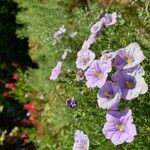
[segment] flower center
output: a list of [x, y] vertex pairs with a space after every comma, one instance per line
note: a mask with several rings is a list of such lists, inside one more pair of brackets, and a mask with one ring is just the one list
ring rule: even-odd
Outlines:
[[117, 126], [116, 124], [116, 129], [121, 130], [119, 131], [124, 131], [125, 127], [123, 126], [125, 125], [119, 124]]
[[105, 91], [104, 95], [110, 99], [113, 99], [114, 97], [114, 95], [109, 93], [110, 92]]
[[84, 65], [86, 65], [90, 60], [90, 58], [85, 58], [84, 56], [83, 61]]
[[94, 71], [93, 74], [94, 76], [99, 78], [100, 80], [102, 78], [102, 74], [103, 73], [99, 72]]
[[126, 56], [126, 60], [127, 64], [131, 64], [133, 60], [131, 56], [127, 54]]
[[134, 86], [132, 82], [131, 84], [131, 82], [127, 80], [128, 81], [125, 81], [126, 86], [130, 89], [132, 89]]
[[82, 149], [87, 149], [87, 144], [79, 144], [79, 148]]

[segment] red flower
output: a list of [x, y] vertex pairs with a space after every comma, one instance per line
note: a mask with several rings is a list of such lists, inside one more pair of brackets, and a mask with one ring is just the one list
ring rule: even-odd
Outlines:
[[28, 138], [28, 134], [24, 131], [23, 131], [19, 133], [19, 137], [22, 139]]
[[27, 118], [25, 118], [21, 120], [21, 123], [25, 125], [32, 126], [34, 124]]
[[10, 64], [15, 68], [18, 68], [19, 66], [19, 64], [15, 63]]
[[11, 90], [15, 88], [15, 84], [13, 83], [9, 83], [9, 82], [5, 84], [5, 87]]
[[10, 97], [9, 93], [8, 92], [4, 92], [3, 95], [5, 97]]
[[21, 144], [25, 145], [29, 143], [29, 139], [28, 134], [24, 131], [23, 131], [19, 133], [19, 136], [23, 143]]
[[31, 101], [29, 103], [24, 105], [24, 109], [31, 113], [36, 112], [35, 103]]
[[12, 77], [14, 80], [18, 80], [19, 78], [19, 74], [18, 73], [14, 73], [13, 72]]
[[23, 144], [24, 145], [28, 144], [29, 143], [30, 143], [29, 139], [24, 139]]

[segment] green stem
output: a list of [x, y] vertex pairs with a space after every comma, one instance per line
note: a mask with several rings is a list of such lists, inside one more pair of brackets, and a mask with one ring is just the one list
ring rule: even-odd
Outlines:
[[87, 2], [87, 4], [90, 11], [90, 0], [86, 0]]

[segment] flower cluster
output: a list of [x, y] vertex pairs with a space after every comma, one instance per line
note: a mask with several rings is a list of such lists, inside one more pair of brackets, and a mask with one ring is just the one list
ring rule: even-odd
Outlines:
[[[133, 141], [135, 135], [137, 135], [136, 127], [133, 123], [132, 111], [130, 109], [126, 109], [122, 111], [119, 111], [119, 105], [122, 99], [132, 100], [140, 95], [138, 94], [144, 94], [148, 91], [148, 87], [143, 77], [145, 73], [143, 68], [140, 64], [145, 58], [145, 57], [138, 43], [132, 43], [125, 47], [119, 49], [115, 51], [111, 50], [106, 50], [102, 52], [102, 56], [97, 60], [95, 53], [90, 49], [91, 45], [95, 43], [98, 37], [104, 29], [116, 23], [117, 21], [117, 16], [116, 12], [111, 14], [106, 14], [102, 17], [91, 27], [90, 31], [90, 35], [87, 40], [84, 41], [80, 51], [77, 54], [76, 65], [77, 69], [79, 69], [76, 76], [76, 80], [79, 81], [86, 79], [86, 86], [89, 88], [99, 88], [97, 95], [97, 101], [100, 108], [108, 110], [106, 117], [106, 122], [102, 130], [103, 134], [105, 135], [106, 139], [110, 139], [113, 144], [117, 145], [121, 144], [125, 142], [129, 143]], [[75, 141], [73, 148], [73, 150], [89, 150], [89, 137], [80, 130], [76, 130], [74, 139]], [[50, 80], [56, 80], [60, 73], [62, 65], [62, 61], [65, 60], [68, 54], [72, 50], [68, 49], [65, 49], [61, 59], [54, 68], [51, 73]], [[54, 42], [59, 41], [62, 37], [66, 30], [63, 25], [54, 35]], [[77, 101], [73, 98], [71, 98], [66, 101], [66, 105], [70, 108], [76, 107]], [[73, 39], [77, 34], [77, 32], [74, 32], [68, 35]]]
[[96, 40], [98, 36], [102, 31], [105, 27], [107, 27], [116, 23], [117, 14], [115, 13], [111, 14], [106, 14], [95, 24], [91, 27], [91, 34], [87, 40], [85, 40], [80, 51], [78, 52], [77, 56], [78, 56], [76, 61], [76, 65], [78, 69], [86, 70], [91, 64], [95, 58], [95, 54], [90, 50], [90, 46], [95, 42], [96, 42]]
[[[66, 58], [69, 52], [70, 53], [73, 51], [69, 48], [71, 47], [69, 47], [65, 49], [64, 52], [61, 57], [61, 60], [57, 62], [56, 66], [52, 69], [51, 74], [49, 78], [51, 80], [56, 80], [61, 72], [62, 67], [62, 63]], [[55, 32], [53, 38], [54, 38], [52, 46], [53, 44], [53, 46], [56, 45], [57, 41], [60, 41], [63, 35], [66, 31], [66, 29], [63, 24], [58, 30], [58, 31]], [[70, 36], [73, 40], [77, 35], [77, 32], [73, 32], [69, 34], [69, 38]]]
[[[145, 73], [143, 68], [140, 64], [145, 58], [145, 57], [138, 43], [130, 43], [127, 47], [114, 51], [110, 50], [102, 52], [102, 55], [100, 59], [96, 59], [95, 53], [91, 51], [90, 46], [95, 42], [98, 36], [104, 28], [116, 23], [117, 13], [107, 14], [103, 16], [98, 22], [91, 27], [91, 34], [87, 40], [85, 40], [80, 51], [77, 54], [76, 66], [84, 76], [81, 80], [86, 78], [86, 84], [88, 88], [94, 88], [98, 86], [99, 90], [97, 94], [97, 98], [98, 106], [103, 109], [108, 109], [108, 112], [106, 116], [107, 121], [104, 126], [102, 131], [106, 138], [111, 140], [112, 144], [118, 145], [126, 142], [130, 143], [134, 140], [134, 136], [137, 135], [136, 127], [133, 123], [132, 111], [129, 108], [119, 113], [119, 105], [122, 99], [132, 100], [140, 95], [138, 94], [145, 94], [148, 90], [148, 86], [145, 81], [143, 77]], [[87, 147], [82, 149], [88, 149]]]
[[[15, 90], [16, 86], [16, 82], [18, 81], [20, 77], [19, 72], [16, 71], [16, 70], [19, 66], [19, 64], [13, 63], [10, 65], [14, 68], [12, 68], [13, 72], [11, 71], [9, 71], [8, 75], [10, 76], [10, 80], [6, 82], [0, 79], [0, 82], [4, 84], [5, 88], [5, 90], [2, 95], [4, 96], [2, 97], [9, 98], [13, 98], [12, 94], [11, 96], [11, 91]], [[15, 73], [14, 71], [15, 69]]]
[[26, 118], [22, 119], [22, 124], [31, 126], [36, 124], [37, 120], [36, 114], [37, 110], [36, 107], [37, 107], [35, 102], [31, 101], [29, 103], [25, 104], [24, 103], [23, 109], [26, 110], [27, 114], [26, 113]]

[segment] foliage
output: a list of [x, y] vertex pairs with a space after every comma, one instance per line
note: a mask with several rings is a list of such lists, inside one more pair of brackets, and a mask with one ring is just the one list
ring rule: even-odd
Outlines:
[[[106, 12], [116, 12], [120, 13], [117, 24], [104, 30], [96, 43], [91, 49], [97, 54], [95, 55], [100, 56], [101, 51], [108, 49], [112, 49], [116, 50], [127, 45], [132, 42], [138, 42], [142, 48], [145, 55], [147, 57], [143, 65], [146, 72], [146, 81], [149, 86], [150, 82], [150, 78], [148, 75], [150, 72], [150, 66], [149, 62], [150, 52], [148, 51], [150, 47], [148, 34], [150, 17], [148, 11], [149, 1], [141, 1], [143, 0], [129, 2], [126, 4], [122, 4], [114, 1], [109, 7], [104, 7], [98, 3], [94, 2], [90, 4], [90, 10], [86, 9], [76, 8], [70, 12], [66, 11], [66, 3], [60, 0], [25, 0], [15, 0], [23, 10], [17, 15], [17, 21], [24, 24], [25, 26], [22, 30], [18, 30], [17, 33], [18, 37], [23, 38], [29, 37], [30, 49], [30, 55], [34, 61], [39, 64], [39, 69], [29, 69], [28, 73], [30, 77], [30, 81], [25, 83], [32, 87], [32, 89], [37, 92], [34, 95], [39, 106], [40, 119], [44, 127], [44, 132], [42, 138], [36, 140], [40, 150], [50, 149], [64, 150], [68, 150], [72, 149], [74, 132], [77, 128], [82, 130], [90, 137], [90, 149], [93, 150], [112, 150], [117, 148], [122, 149], [148, 149], [150, 146], [150, 139], [149, 135], [150, 131], [149, 126], [150, 122], [149, 115], [150, 98], [149, 93], [140, 96], [133, 101], [124, 101], [121, 108], [132, 108], [134, 116], [134, 120], [138, 131], [138, 135], [132, 144], [126, 144], [116, 147], [108, 140], [105, 139], [101, 131], [104, 124], [106, 111], [99, 109], [96, 100], [96, 91], [92, 89], [87, 89], [84, 83], [81, 83], [74, 80], [75, 78], [76, 70], [75, 63], [77, 51], [80, 50], [83, 41], [88, 37], [90, 26], [96, 21], [98, 16]], [[49, 81], [50, 72], [60, 58], [63, 53], [63, 50], [68, 47], [71, 47], [72, 51], [68, 56], [63, 65], [63, 70], [61, 75], [56, 82]], [[60, 42], [56, 46], [52, 46], [53, 36], [54, 33], [63, 23], [67, 29], [67, 32]], [[66, 99], [74, 96], [78, 103], [78, 106], [73, 110], [66, 107]], [[71, 39], [68, 34], [76, 30], [79, 33], [75, 39]]]

